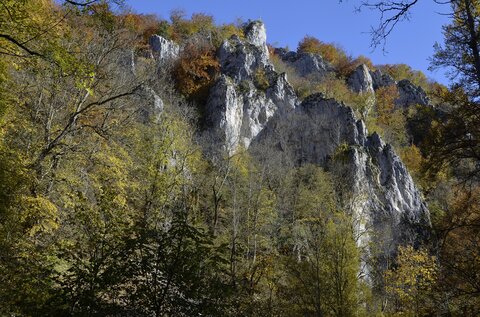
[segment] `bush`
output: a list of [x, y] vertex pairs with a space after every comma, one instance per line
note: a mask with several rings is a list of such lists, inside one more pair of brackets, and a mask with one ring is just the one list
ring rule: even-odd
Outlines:
[[265, 91], [270, 85], [270, 84], [264, 69], [262, 69], [260, 68], [256, 70], [254, 76], [254, 82], [256, 87], [261, 90]]
[[427, 188], [428, 184], [425, 184], [426, 180], [422, 178], [422, 168], [425, 161], [423, 157], [419, 148], [412, 144], [413, 145], [403, 147], [398, 150], [400, 157], [402, 161], [407, 167], [410, 173], [414, 179], [416, 183], [420, 185], [423, 188]]

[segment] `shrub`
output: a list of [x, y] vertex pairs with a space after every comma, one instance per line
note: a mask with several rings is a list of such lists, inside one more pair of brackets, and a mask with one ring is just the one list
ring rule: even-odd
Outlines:
[[200, 13], [193, 13], [190, 20], [185, 18], [185, 12], [178, 10], [172, 12], [170, 18], [172, 22], [172, 39], [177, 42], [182, 42], [190, 37], [195, 34], [205, 35], [209, 35], [214, 32], [216, 28], [213, 17], [211, 16]]
[[408, 146], [403, 147], [398, 150], [399, 154], [402, 161], [407, 167], [410, 173], [414, 179], [416, 183], [421, 185], [424, 189], [425, 180], [422, 177], [422, 168], [425, 161], [423, 157], [419, 148], [412, 144]]
[[359, 65], [364, 64], [371, 70], [375, 70], [375, 67], [370, 59], [362, 55], [360, 55], [360, 56], [352, 60], [351, 58], [345, 59], [340, 62], [337, 66], [337, 72], [339, 76], [339, 77], [346, 78], [350, 76], [353, 72]]
[[254, 76], [254, 82], [256, 87], [261, 90], [265, 91], [270, 85], [270, 84], [264, 69], [260, 68], [256, 70]]

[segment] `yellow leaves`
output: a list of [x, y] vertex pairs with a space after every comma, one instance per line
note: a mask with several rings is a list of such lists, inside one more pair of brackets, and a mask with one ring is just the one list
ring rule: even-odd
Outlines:
[[81, 90], [85, 90], [91, 96], [95, 95], [94, 94], [92, 87], [95, 81], [95, 72], [93, 71], [88, 71], [88, 67], [85, 66], [85, 68], [83, 68], [83, 72], [85, 72], [85, 75], [80, 78], [77, 78], [76, 83], [76, 88]]
[[329, 215], [336, 211], [336, 207], [332, 182], [329, 175], [320, 168], [313, 165], [305, 165], [297, 170], [297, 180], [300, 184], [296, 185], [292, 184], [292, 186], [298, 186], [298, 198], [296, 201], [296, 210], [297, 218], [300, 219], [316, 218], [325, 220]]
[[325, 59], [332, 64], [336, 65], [340, 63], [342, 59], [348, 59], [344, 51], [338, 47], [332, 44], [328, 44], [322, 42], [316, 38], [311, 36], [306, 36], [298, 43], [298, 51], [301, 52], [308, 53], [319, 54]]
[[404, 79], [408, 79], [410, 81], [415, 85], [422, 87], [423, 89], [427, 89], [429, 86], [428, 80], [423, 72], [414, 70], [409, 66], [405, 64], [387, 64], [379, 67], [384, 72], [390, 75], [394, 80], [399, 81]]
[[393, 113], [395, 100], [399, 97], [399, 93], [397, 88], [394, 84], [390, 86], [384, 87], [379, 88], [376, 92], [376, 104], [378, 115], [378, 119], [377, 119], [380, 124], [387, 125], [389, 124], [389, 116]]
[[32, 237], [41, 233], [50, 233], [59, 228], [58, 217], [58, 209], [51, 201], [44, 197], [40, 197], [22, 196], [20, 202], [21, 210], [21, 220], [25, 225], [28, 231], [28, 235]]
[[412, 144], [412, 145], [400, 148], [399, 151], [399, 155], [402, 161], [407, 167], [409, 171], [416, 180], [420, 180], [420, 176], [422, 165], [425, 161], [421, 153], [419, 148]]
[[235, 35], [239, 37], [240, 38], [244, 38], [244, 34], [242, 30], [238, 27], [232, 24], [225, 24], [220, 27], [220, 39], [228, 39], [232, 36]]
[[413, 312], [417, 315], [423, 315], [428, 309], [429, 301], [433, 292], [433, 288], [437, 279], [438, 271], [436, 260], [434, 256], [429, 255], [425, 249], [416, 250], [411, 246], [407, 246], [398, 248], [399, 253], [397, 259], [397, 268], [388, 270], [385, 273], [386, 292], [400, 303], [397, 309], [401, 312]]
[[239, 148], [237, 152], [231, 159], [232, 166], [235, 173], [239, 175], [240, 177], [244, 178], [248, 177], [249, 173], [254, 171], [251, 169], [254, 168], [252, 163], [252, 159], [249, 154], [245, 149]]
[[297, 49], [299, 53], [300, 52], [319, 54], [327, 61], [334, 66], [337, 72], [341, 77], [345, 77], [349, 75], [354, 69], [356, 67], [362, 63], [372, 66], [372, 62], [364, 56], [361, 56], [354, 60], [340, 47], [338, 45], [330, 43], [325, 43], [311, 36], [305, 36], [300, 42]]
[[373, 126], [368, 126], [370, 132], [377, 132], [390, 143], [398, 147], [406, 142], [406, 138], [405, 129], [406, 119], [401, 109], [395, 109], [395, 101], [399, 96], [398, 89], [393, 85], [380, 88], [376, 91], [376, 115]]
[[269, 86], [270, 85], [269, 81], [267, 77], [264, 69], [258, 68], [255, 72], [254, 76], [254, 80], [255, 86], [261, 90], [265, 91]]

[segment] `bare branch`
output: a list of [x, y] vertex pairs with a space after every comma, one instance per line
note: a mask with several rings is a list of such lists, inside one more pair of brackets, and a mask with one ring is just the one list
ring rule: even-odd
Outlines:
[[29, 48], [25, 45], [14, 38], [7, 34], [0, 34], [0, 38], [2, 38], [6, 40], [20, 48], [25, 51], [29, 54], [35, 56], [43, 57], [45, 56]]

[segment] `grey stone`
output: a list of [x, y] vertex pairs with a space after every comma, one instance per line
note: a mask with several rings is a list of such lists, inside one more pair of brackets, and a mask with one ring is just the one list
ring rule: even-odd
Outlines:
[[317, 54], [307, 53], [299, 53], [291, 51], [289, 52], [282, 48], [283, 49], [275, 49], [275, 53], [285, 62], [293, 67], [299, 75], [304, 77], [313, 76], [319, 79], [325, 76], [329, 72], [333, 72], [333, 67], [327, 62], [321, 56]]
[[223, 43], [219, 50], [218, 55], [222, 72], [232, 78], [237, 82], [241, 82], [243, 80], [251, 78], [254, 74], [255, 70], [268, 68], [269, 69], [273, 69], [268, 56], [268, 50], [266, 51], [261, 47], [256, 46], [250, 43], [243, 41], [238, 36], [234, 36]]
[[356, 220], [358, 236], [360, 236], [359, 245], [367, 249], [371, 240], [379, 247], [380, 256], [385, 258], [394, 256], [398, 246], [407, 243], [419, 244], [427, 238], [430, 226], [429, 211], [409, 172], [389, 144], [385, 144], [378, 134], [367, 137], [367, 132], [363, 122], [356, 119], [353, 110], [347, 106], [332, 99], [327, 99], [321, 94], [315, 94], [305, 99], [295, 110], [275, 118], [269, 122], [252, 146], [263, 146], [267, 144], [278, 151], [295, 165], [313, 164], [329, 168], [337, 149], [342, 145], [348, 147], [348, 159], [343, 163], [349, 172], [345, 179], [345, 184], [351, 184], [352, 197], [352, 214]]
[[430, 101], [425, 91], [420, 87], [413, 84], [408, 80], [405, 79], [398, 82], [397, 86], [399, 94], [399, 98], [395, 102], [396, 106], [404, 108], [409, 106], [416, 105], [428, 105]]
[[180, 46], [174, 42], [166, 39], [159, 35], [152, 35], [149, 40], [149, 43], [152, 50], [154, 56], [161, 60], [170, 60], [178, 58], [180, 51]]
[[385, 87], [392, 85], [396, 85], [396, 83], [390, 75], [382, 73], [382, 71], [378, 69], [374, 72], [370, 71], [370, 75], [372, 79], [373, 89], [376, 90], [380, 88]]
[[[300, 104], [284, 73], [280, 75], [275, 72], [264, 49], [265, 39], [263, 26], [256, 21], [250, 28], [246, 27], [246, 41], [235, 36], [223, 43], [219, 51], [222, 75], [211, 89], [206, 109], [207, 124], [217, 137], [216, 141], [232, 153], [241, 146], [250, 147], [254, 153], [256, 148], [268, 149], [269, 154], [283, 157], [283, 161], [299, 166], [305, 164], [314, 164], [328, 169], [335, 164], [333, 159], [340, 146], [347, 148], [347, 159], [342, 163], [349, 172], [344, 181], [352, 192], [351, 212], [355, 217], [360, 246], [368, 256], [370, 243], [374, 241], [382, 258], [395, 256], [397, 246], [406, 243], [417, 244], [427, 237], [430, 224], [428, 208], [407, 169], [390, 145], [384, 143], [376, 132], [370, 137], [363, 121], [357, 119], [351, 108], [333, 99], [327, 99], [321, 94], [315, 94], [308, 97]], [[395, 83], [391, 78], [378, 72], [371, 73], [365, 65], [360, 65], [350, 77], [349, 84], [357, 93], [374, 93], [374, 88]], [[255, 86], [255, 75], [259, 70], [264, 72], [268, 80], [268, 87], [261, 89]], [[293, 63], [304, 57], [283, 50], [278, 52], [283, 59]], [[315, 55], [301, 55], [311, 58]]]
[[255, 46], [262, 49], [267, 55], [268, 53], [267, 41], [266, 30], [264, 24], [260, 21], [253, 21], [249, 23], [244, 27], [244, 32], [246, 41]]
[[219, 140], [226, 148], [228, 152], [233, 152], [240, 146], [248, 147], [253, 139], [260, 133], [270, 119], [278, 112], [286, 112], [295, 108], [297, 100], [292, 87], [287, 83], [285, 75], [279, 75], [270, 87], [263, 91], [256, 88], [252, 80], [244, 80], [241, 86], [238, 86], [233, 79], [223, 74], [211, 90], [207, 104], [207, 122], [209, 126], [215, 133]]
[[374, 93], [373, 81], [368, 68], [365, 64], [360, 64], [349, 77], [347, 81], [349, 88], [355, 92], [364, 94], [365, 93]]

